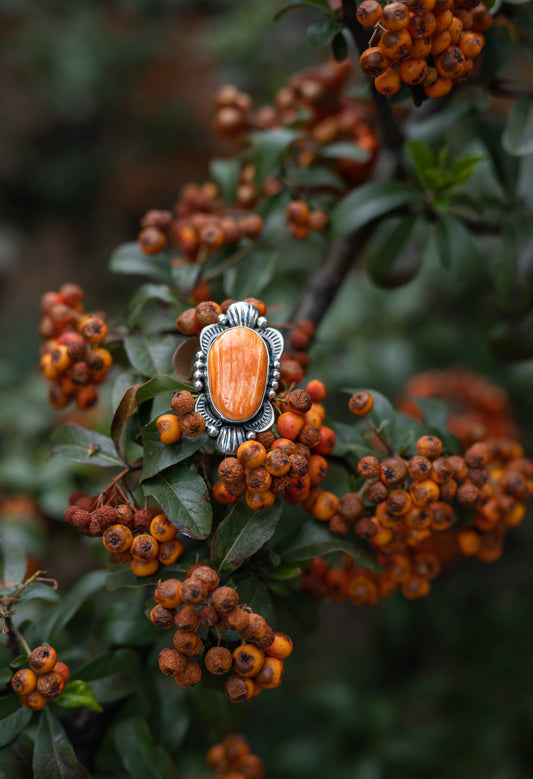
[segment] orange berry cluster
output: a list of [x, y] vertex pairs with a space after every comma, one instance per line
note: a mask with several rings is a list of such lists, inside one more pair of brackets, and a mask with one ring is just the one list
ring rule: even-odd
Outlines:
[[[256, 130], [268, 130], [297, 123], [302, 136], [295, 144], [296, 162], [301, 167], [308, 167], [317, 162], [321, 165], [327, 164], [342, 177], [348, 186], [353, 187], [365, 180], [370, 172], [377, 153], [378, 140], [361, 103], [340, 94], [354, 66], [348, 58], [342, 62], [330, 62], [308, 68], [292, 76], [284, 86], [276, 93], [273, 105], [265, 105], [254, 111], [251, 97], [230, 85], [222, 87], [215, 96], [216, 115], [214, 122], [215, 132], [222, 137], [240, 142], [247, 133]], [[368, 159], [362, 163], [346, 158], [327, 160], [320, 156], [321, 148], [332, 142], [351, 142], [368, 153]], [[241, 184], [244, 188], [242, 194], [250, 202], [254, 202], [261, 194], [268, 197], [279, 192], [282, 188], [276, 178], [267, 178], [261, 193], [254, 188], [252, 176]], [[324, 217], [314, 217], [319, 221]]]
[[[281, 684], [284, 668], [283, 660], [292, 652], [292, 640], [284, 634], [274, 632], [263, 617], [240, 603], [237, 591], [230, 586], [220, 586], [218, 573], [207, 564], [197, 563], [188, 569], [184, 581], [174, 578], [159, 582], [154, 594], [156, 605], [151, 611], [150, 618], [155, 626], [163, 630], [174, 629], [173, 646], [162, 649], [159, 655], [159, 666], [162, 673], [173, 678], [180, 687], [192, 687], [202, 679], [202, 667], [193, 659], [203, 653], [204, 668], [213, 675], [222, 676], [232, 672], [225, 680], [224, 690], [227, 698], [233, 702], [244, 702], [259, 694], [264, 689], [274, 689]], [[243, 642], [233, 650], [221, 645], [220, 630], [233, 630]], [[208, 637], [208, 629], [213, 629], [217, 637], [216, 646]]]
[[401, 401], [398, 405], [401, 411], [419, 420], [421, 416], [416, 403], [416, 397], [430, 397], [443, 399], [451, 405], [447, 420], [447, 428], [458, 437], [464, 447], [486, 438], [517, 439], [518, 432], [512, 413], [509, 398], [503, 389], [493, 384], [481, 374], [459, 367], [445, 370], [432, 370], [413, 376], [403, 388]]
[[[204, 260], [208, 255], [225, 246], [236, 245], [243, 239], [255, 239], [262, 233], [263, 221], [259, 215], [252, 213], [244, 213], [236, 214], [222, 199], [214, 182], [209, 181], [200, 186], [194, 183], [189, 183], [184, 186], [172, 212], [165, 210], [149, 210], [141, 221], [141, 230], [138, 236], [138, 243], [143, 252], [153, 256], [168, 247], [178, 248], [189, 263]], [[239, 207], [249, 209], [251, 205], [239, 202]]]
[[133, 573], [139, 577], [149, 576], [157, 572], [160, 565], [173, 565], [184, 551], [184, 544], [177, 536], [177, 529], [170, 521], [167, 516], [155, 508], [146, 509], [136, 508], [125, 502], [120, 502], [112, 495], [103, 500], [104, 493], [96, 498], [91, 498], [82, 493], [74, 493], [71, 497], [71, 503], [64, 513], [65, 521], [77, 528], [82, 534], [102, 538], [104, 546], [112, 555], [112, 561], [122, 563], [128, 562]]
[[[365, 480], [361, 493], [346, 494], [339, 503], [347, 502], [354, 508], [355, 532], [375, 549], [384, 571], [377, 573], [349, 566], [331, 569], [319, 562], [304, 575], [303, 588], [312, 593], [323, 591], [337, 598], [350, 597], [355, 603], [373, 603], [399, 586], [406, 598], [417, 598], [429, 593], [430, 580], [440, 572], [443, 562], [465, 555], [474, 555], [486, 563], [497, 559], [502, 555], [505, 532], [521, 522], [525, 514], [525, 504], [533, 495], [533, 463], [524, 457], [522, 447], [515, 441], [493, 439], [475, 442], [462, 455], [442, 456], [442, 442], [437, 436], [425, 435], [417, 441], [417, 455], [407, 458], [397, 456], [381, 457], [367, 455], [358, 460], [356, 471]], [[468, 528], [454, 531], [458, 511], [470, 509], [475, 513]], [[345, 514], [338, 510], [344, 525], [335, 516], [330, 519], [330, 529], [335, 532], [347, 533], [351, 524]], [[358, 403], [362, 407], [361, 396], [369, 393], [357, 393]]]
[[68, 667], [65, 663], [57, 661], [57, 652], [53, 647], [46, 644], [35, 648], [28, 657], [29, 668], [23, 668], [16, 671], [11, 680], [11, 685], [14, 691], [19, 695], [22, 706], [35, 711], [43, 709], [49, 701], [60, 696], [65, 685], [70, 680], [70, 672]]
[[255, 440], [245, 441], [238, 449], [235, 457], [224, 457], [218, 468], [219, 481], [213, 486], [213, 497], [223, 504], [235, 503], [244, 492], [247, 505], [254, 510], [266, 509], [272, 506], [277, 496], [281, 496], [290, 504], [300, 503], [310, 511], [309, 501], [318, 506], [317, 511], [324, 510], [332, 494], [316, 487], [327, 475], [328, 464], [324, 456], [333, 450], [336, 440], [333, 430], [324, 424], [325, 410], [321, 402], [326, 396], [326, 388], [322, 382], [313, 379], [304, 389], [292, 390], [277, 397], [276, 406], [285, 409], [278, 415], [276, 423], [277, 435], [271, 430], [258, 434]]
[[44, 293], [41, 299], [41, 313], [40, 334], [44, 341], [41, 350], [40, 365], [42, 373], [51, 383], [49, 394], [49, 401], [54, 408], [60, 409], [66, 407], [73, 399], [81, 411], [96, 405], [98, 398], [97, 385], [104, 381], [113, 361], [110, 352], [101, 346], [107, 334], [107, 327], [103, 313], [85, 314], [82, 302], [84, 295], [82, 288], [72, 283], [66, 283], [56, 292], [51, 291]]
[[329, 216], [324, 210], [311, 210], [308, 204], [303, 200], [298, 200], [294, 199], [288, 204], [285, 211], [287, 222], [292, 235], [299, 240], [303, 240], [307, 238], [310, 232], [316, 232], [320, 233], [324, 232], [328, 225], [329, 221]]
[[229, 734], [223, 741], [210, 747], [206, 755], [206, 763], [213, 772], [213, 776], [217, 779], [264, 779], [265, 773], [265, 767], [263, 761], [256, 755], [252, 753], [248, 741], [240, 734]]
[[[479, 56], [485, 44], [483, 33], [492, 25], [492, 17], [484, 4], [475, 0], [398, 0], [381, 5], [377, 0], [365, 0], [357, 7], [356, 16], [359, 23], [366, 27], [375, 27], [369, 46], [360, 57], [361, 68], [365, 74], [373, 79], [377, 91], [385, 95], [395, 95], [400, 89], [402, 82], [412, 86], [421, 85], [426, 96], [432, 98], [442, 97], [450, 92], [454, 84], [466, 81], [472, 72], [475, 58]], [[376, 45], [372, 45], [378, 35], [379, 39]]]
[[195, 401], [194, 396], [189, 392], [185, 390], [174, 393], [171, 401], [171, 408], [173, 413], [167, 413], [159, 416], [156, 421], [157, 430], [161, 442], [165, 444], [174, 444], [181, 438], [182, 434], [188, 437], [195, 437], [200, 434], [205, 430], [206, 424], [204, 417], [199, 413], [194, 411]]
[[[208, 325], [217, 323], [219, 315], [226, 313], [230, 305], [236, 301], [232, 299], [226, 299], [220, 305], [214, 301], [210, 300], [202, 301], [195, 307], [188, 308], [177, 318], [176, 323], [177, 328], [182, 334], [189, 335], [199, 334], [203, 328]], [[250, 303], [256, 307], [260, 316], [266, 315], [266, 305], [261, 301], [255, 298], [247, 298], [243, 301]]]

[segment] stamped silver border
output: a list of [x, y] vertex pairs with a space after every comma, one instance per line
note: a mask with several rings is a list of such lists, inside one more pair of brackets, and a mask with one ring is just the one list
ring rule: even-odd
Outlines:
[[[259, 316], [259, 312], [251, 303], [239, 302], [230, 305], [226, 313], [218, 316], [218, 324], [207, 325], [200, 333], [200, 350], [196, 354], [196, 360], [194, 366], [194, 386], [200, 393], [194, 409], [206, 419], [208, 435], [217, 439], [217, 448], [225, 454], [235, 453], [237, 449], [245, 440], [255, 438], [257, 434], [271, 427], [274, 421], [274, 410], [269, 400], [275, 396], [279, 385], [280, 371], [280, 359], [284, 346], [284, 339], [280, 332], [267, 326], [267, 318]], [[248, 419], [236, 423], [228, 419], [216, 409], [210, 395], [210, 380], [208, 368], [208, 354], [215, 341], [225, 332], [234, 327], [244, 327], [258, 333], [266, 346], [268, 359], [268, 374], [262, 401], [258, 412]]]

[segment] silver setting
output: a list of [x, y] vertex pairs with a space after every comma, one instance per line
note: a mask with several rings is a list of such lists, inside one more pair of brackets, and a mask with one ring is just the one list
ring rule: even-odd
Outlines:
[[[268, 327], [266, 317], [260, 317], [257, 309], [249, 303], [237, 302], [229, 306], [226, 314], [219, 315], [218, 324], [208, 325], [203, 328], [199, 336], [201, 351], [197, 352], [195, 366], [195, 388], [201, 392], [194, 409], [203, 415], [207, 424], [207, 431], [210, 436], [217, 438], [217, 448], [224, 454], [235, 453], [242, 442], [255, 438], [258, 433], [268, 429], [274, 422], [274, 410], [269, 400], [275, 397], [278, 385], [280, 359], [284, 346], [283, 336], [277, 330]], [[244, 327], [255, 331], [261, 338], [267, 350], [268, 370], [262, 402], [257, 412], [251, 418], [237, 422], [225, 417], [215, 406], [211, 399], [208, 363], [209, 350], [218, 337], [233, 327]]]

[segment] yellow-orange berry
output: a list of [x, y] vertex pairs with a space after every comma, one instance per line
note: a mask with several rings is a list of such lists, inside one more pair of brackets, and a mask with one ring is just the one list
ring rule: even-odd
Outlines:
[[47, 698], [40, 693], [36, 690], [34, 690], [27, 695], [23, 695], [20, 697], [20, 701], [23, 707], [35, 711], [42, 710], [47, 704]]
[[176, 538], [160, 543], [157, 558], [160, 563], [164, 565], [173, 565], [179, 558], [184, 550], [184, 545], [182, 541]]
[[149, 534], [140, 534], [134, 538], [129, 551], [136, 560], [151, 560], [157, 557], [159, 550], [159, 545], [156, 539]]
[[265, 461], [267, 452], [264, 446], [255, 440], [249, 440], [242, 443], [237, 450], [237, 458], [244, 468], [259, 468]]
[[337, 510], [339, 502], [338, 498], [333, 493], [322, 490], [314, 504], [312, 513], [314, 517], [322, 521], [327, 521], [334, 515]]
[[248, 677], [256, 676], [262, 669], [265, 658], [264, 654], [259, 648], [252, 644], [244, 644], [234, 650], [232, 657], [233, 670], [241, 676]]
[[41, 645], [33, 650], [28, 657], [29, 664], [32, 670], [39, 674], [47, 673], [52, 670], [57, 661], [57, 652], [52, 646], [46, 645]]
[[376, 78], [374, 83], [377, 91], [382, 94], [387, 95], [394, 95], [401, 89], [401, 81], [400, 76], [394, 68], [388, 68]]
[[14, 691], [19, 695], [27, 695], [33, 691], [36, 687], [37, 679], [35, 672], [31, 669], [19, 669], [13, 676], [11, 679], [11, 685]]
[[360, 24], [365, 27], [373, 27], [379, 22], [382, 17], [383, 11], [382, 7], [377, 0], [365, 0], [357, 7], [356, 18]]
[[181, 583], [179, 579], [175, 578], [164, 580], [159, 582], [154, 593], [154, 597], [157, 603], [168, 608], [175, 608], [184, 602], [181, 593]]
[[272, 644], [265, 648], [266, 655], [283, 660], [291, 654], [293, 650], [293, 643], [291, 638], [287, 635], [276, 631], [274, 640]]
[[256, 678], [257, 682], [263, 687], [269, 689], [275, 689], [280, 685], [283, 679], [284, 667], [283, 660], [276, 657], [265, 657], [263, 666]]
[[427, 74], [427, 65], [424, 59], [406, 58], [400, 63], [400, 78], [406, 83], [410, 85], [416, 85], [421, 83], [425, 78]]
[[36, 689], [38, 692], [46, 698], [56, 698], [62, 693], [65, 683], [62, 677], [58, 672], [52, 670], [47, 673], [40, 674], [37, 680]]
[[409, 21], [409, 8], [402, 2], [393, 2], [384, 6], [381, 21], [383, 28], [393, 31], [398, 31], [406, 27]]
[[235, 674], [228, 677], [225, 683], [224, 689], [226, 697], [233, 702], [244, 702], [253, 697], [255, 690], [252, 679]]
[[156, 421], [157, 432], [162, 443], [167, 444], [175, 444], [181, 437], [181, 430], [179, 418], [173, 414], [167, 413], [158, 417]]
[[137, 559], [133, 558], [130, 562], [130, 567], [135, 576], [144, 577], [152, 575], [158, 570], [159, 564], [157, 557], [149, 560]]
[[246, 495], [246, 502], [249, 507], [254, 510], [265, 510], [269, 508], [274, 504], [276, 497], [274, 493], [269, 489], [263, 490], [265, 491], [257, 492], [247, 490]]
[[389, 66], [388, 60], [383, 51], [380, 47], [375, 46], [367, 49], [360, 55], [360, 65], [364, 74], [372, 78], [375, 78], [382, 74]]
[[177, 535], [177, 529], [169, 520], [165, 514], [157, 514], [152, 520], [150, 524], [150, 534], [159, 542], [164, 542], [172, 540]]

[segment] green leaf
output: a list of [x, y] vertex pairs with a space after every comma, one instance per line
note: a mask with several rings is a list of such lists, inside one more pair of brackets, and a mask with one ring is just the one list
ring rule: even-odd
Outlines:
[[142, 485], [145, 496], [151, 495], [155, 498], [172, 523], [184, 534], [196, 539], [205, 539], [210, 534], [212, 519], [212, 510], [207, 486], [202, 477], [191, 471], [187, 464], [178, 464], [166, 469], [150, 479], [145, 480]]
[[499, 254], [496, 272], [495, 283], [495, 287], [500, 304], [507, 310], [512, 310], [517, 297], [518, 277], [518, 244], [516, 232], [516, 226], [512, 222], [504, 225], [501, 237]]
[[214, 159], [210, 161], [209, 168], [210, 176], [216, 183], [225, 202], [234, 206], [236, 199], [236, 194], [242, 165], [240, 158], [232, 158], [230, 159]]
[[65, 686], [60, 696], [54, 700], [55, 704], [67, 709], [76, 708], [83, 706], [93, 711], [102, 712], [103, 708], [95, 699], [93, 690], [87, 682], [80, 679], [75, 679], [69, 681]]
[[100, 703], [106, 703], [121, 699], [133, 693], [138, 687], [138, 676], [141, 670], [141, 665], [139, 657], [135, 651], [127, 648], [121, 648], [116, 651], [104, 653], [95, 658], [77, 672], [77, 677], [89, 682], [96, 700]]
[[422, 186], [427, 189], [431, 189], [431, 181], [427, 175], [427, 171], [433, 170], [436, 165], [435, 157], [431, 149], [420, 141], [413, 140], [406, 143], [406, 150], [412, 161], [415, 169], [416, 174]]
[[484, 161], [485, 157], [481, 155], [469, 155], [471, 156], [466, 156], [457, 160], [452, 164], [450, 172], [453, 180], [453, 185], [455, 186], [460, 184], [467, 180], [480, 162]]
[[97, 465], [103, 467], [112, 467], [121, 466], [123, 462], [118, 458], [112, 439], [108, 437], [75, 424], [65, 424], [55, 430], [51, 435], [52, 453], [76, 462]]
[[26, 550], [20, 547], [6, 541], [5, 537], [0, 537], [0, 580], [6, 585], [10, 585], [21, 584], [25, 578], [27, 568], [28, 556]]
[[139, 385], [135, 384], [127, 389], [115, 411], [111, 424], [110, 433], [118, 455], [124, 463], [127, 463], [126, 454], [126, 450], [129, 421], [131, 417], [135, 412], [137, 408], [136, 395]]
[[435, 228], [436, 245], [442, 265], [446, 268], [456, 268], [459, 274], [464, 276], [472, 269], [477, 253], [477, 246], [471, 233], [460, 219], [448, 213], [439, 215]]
[[223, 280], [224, 290], [226, 295], [240, 299], [259, 294], [265, 289], [275, 276], [279, 255], [278, 251], [258, 249], [243, 259], [237, 264], [227, 269], [224, 274]]
[[90, 775], [88, 770], [77, 760], [72, 746], [60, 722], [47, 706], [41, 713], [35, 741], [33, 760], [33, 775], [42, 779], [89, 779]]
[[251, 509], [244, 503], [239, 503], [226, 519], [218, 526], [211, 545], [211, 562], [217, 569], [219, 573], [228, 573], [234, 570], [254, 554], [272, 537], [281, 516], [282, 508], [279, 500], [272, 507], [263, 511], [255, 511]]
[[411, 203], [419, 197], [418, 193], [411, 187], [401, 182], [393, 181], [385, 182], [371, 182], [355, 189], [342, 199], [332, 210], [330, 216], [330, 234], [336, 237], [342, 237], [356, 231], [369, 222], [397, 208]]
[[326, 0], [287, 0], [286, 4], [281, 9], [277, 11], [273, 18], [277, 20], [289, 10], [297, 8], [310, 8], [315, 10], [319, 10], [321, 9], [331, 14], [331, 8]]
[[275, 128], [275, 129], [251, 133], [250, 140], [253, 146], [253, 157], [255, 165], [255, 176], [254, 183], [257, 188], [261, 188], [266, 178], [278, 172], [281, 163], [288, 149], [293, 142], [299, 138], [301, 134], [297, 131], [286, 128]]
[[319, 151], [320, 157], [339, 159], [341, 158], [360, 163], [366, 162], [370, 157], [370, 151], [359, 146], [355, 142], [345, 141], [340, 141], [323, 146]]
[[0, 779], [28, 779], [32, 774], [33, 740], [23, 731], [19, 736], [4, 747], [0, 749]]
[[156, 375], [147, 382], [141, 385], [138, 389], [136, 395], [136, 400], [138, 405], [162, 394], [168, 394], [183, 390], [191, 390], [190, 386], [179, 381], [171, 376], [165, 374]]
[[169, 467], [189, 458], [210, 440], [207, 434], [203, 433], [198, 436], [190, 438], [182, 436], [178, 442], [172, 445], [164, 444], [160, 441], [155, 420], [142, 428], [143, 462], [142, 477], [141, 481], [152, 477]]
[[351, 556], [357, 565], [375, 570], [379, 568], [374, 556], [362, 542], [351, 541], [341, 536], [337, 536], [331, 533], [328, 528], [314, 520], [307, 520], [292, 539], [287, 542], [287, 547], [284, 551], [283, 560], [285, 565], [311, 560], [315, 557], [325, 555], [334, 552], [343, 552]]
[[332, 51], [334, 58], [337, 62], [341, 62], [347, 58], [349, 54], [349, 38], [350, 34], [345, 27], [334, 36], [332, 43]]
[[21, 601], [28, 600], [42, 600], [54, 603], [61, 603], [61, 597], [59, 593], [49, 585], [44, 583], [35, 581], [26, 587], [22, 592], [19, 597]]
[[396, 287], [411, 281], [423, 264], [423, 258], [417, 232], [420, 220], [415, 216], [408, 216], [400, 221], [394, 220], [382, 224], [370, 251], [370, 255], [368, 263], [368, 271], [372, 279], [378, 284], [387, 288]]
[[63, 599], [61, 605], [54, 609], [53, 613], [48, 623], [42, 628], [43, 640], [46, 641], [69, 622], [82, 606], [85, 601], [105, 586], [106, 571], [96, 570], [87, 573], [75, 582]]
[[169, 256], [165, 253], [161, 253], [156, 255], [148, 255], [143, 252], [137, 242], [129, 242], [118, 247], [112, 255], [110, 261], [110, 270], [115, 273], [124, 274], [145, 275], [152, 279], [169, 284], [171, 283]]
[[513, 106], [509, 112], [507, 123], [502, 138], [502, 144], [504, 148], [510, 155], [521, 156], [533, 153], [533, 106], [530, 100], [522, 96]]
[[32, 714], [31, 710], [22, 707], [19, 696], [13, 693], [1, 698], [0, 699], [0, 748], [3, 747], [11, 741], [28, 726]]
[[144, 336], [135, 334], [130, 334], [124, 338], [124, 347], [132, 367], [139, 371], [142, 375], [152, 377], [156, 374], [167, 373], [172, 369], [172, 357], [177, 345], [177, 336], [153, 334]]
[[147, 304], [152, 301], [160, 301], [166, 304], [172, 304], [179, 305], [179, 300], [168, 285], [162, 284], [145, 284], [140, 287], [131, 299], [128, 306], [125, 319], [126, 327], [133, 327], [138, 321], [140, 315]]
[[130, 779], [174, 779], [178, 776], [170, 755], [161, 747], [156, 745], [146, 722], [139, 716], [133, 716], [119, 722], [115, 732], [115, 745]]
[[307, 29], [307, 41], [310, 46], [314, 48], [321, 48], [329, 45], [335, 36], [339, 31], [339, 25], [336, 19], [326, 17], [312, 24]]

